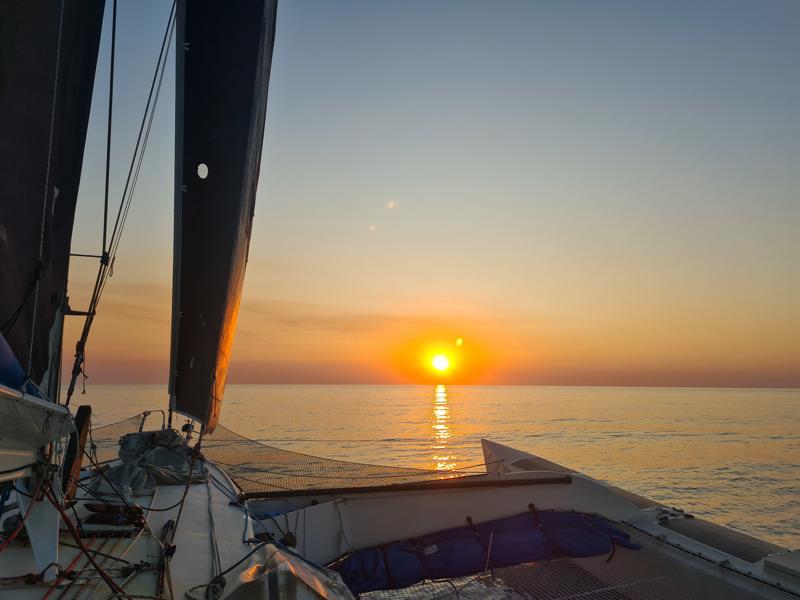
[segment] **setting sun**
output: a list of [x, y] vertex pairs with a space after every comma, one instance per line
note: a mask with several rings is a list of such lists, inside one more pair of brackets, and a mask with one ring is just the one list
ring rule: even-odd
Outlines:
[[433, 356], [431, 362], [432, 366], [437, 370], [441, 372], [447, 371], [450, 367], [450, 362], [449, 358], [445, 355], [441, 354], [436, 354], [438, 355]]

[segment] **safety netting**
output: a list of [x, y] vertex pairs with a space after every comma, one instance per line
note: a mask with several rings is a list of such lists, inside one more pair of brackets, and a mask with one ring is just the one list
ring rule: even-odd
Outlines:
[[[459, 578], [427, 580], [406, 588], [370, 592], [360, 595], [361, 600], [523, 600], [672, 600], [754, 600], [764, 597], [756, 592], [743, 589], [714, 572], [705, 570], [702, 559], [695, 565], [657, 550], [658, 546], [648, 544], [638, 551], [618, 546], [613, 556], [600, 556], [589, 558], [562, 558], [495, 569], [478, 574]], [[634, 530], [622, 526], [631, 533], [635, 534]]]
[[[165, 426], [165, 416], [163, 411], [148, 411], [114, 423], [98, 427], [91, 426], [89, 443], [87, 447], [93, 460], [100, 464], [117, 459], [121, 440], [125, 435], [148, 430], [159, 429]], [[89, 460], [84, 459], [84, 467], [88, 464]]]
[[[367, 464], [323, 458], [271, 446], [240, 435], [219, 424], [213, 433], [204, 437], [202, 444], [202, 454], [223, 469], [239, 488], [245, 497], [270, 497], [295, 492], [316, 491], [320, 492], [392, 486], [427, 482], [471, 475], [476, 471], [447, 472], [425, 469]], [[127, 434], [163, 428], [163, 412], [155, 411], [140, 414], [125, 420], [92, 429], [91, 438], [93, 453], [98, 464], [117, 459], [120, 439]]]

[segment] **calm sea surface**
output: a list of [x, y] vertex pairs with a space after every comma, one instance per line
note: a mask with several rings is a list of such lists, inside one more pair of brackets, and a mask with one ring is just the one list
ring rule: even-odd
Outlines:
[[[374, 463], [446, 469], [461, 468], [482, 463], [480, 439], [485, 437], [525, 450], [644, 495], [791, 548], [800, 548], [800, 390], [747, 390], [715, 389], [438, 386], [262, 386], [232, 385], [227, 388], [221, 422], [238, 433], [280, 447], [332, 458]], [[146, 409], [165, 408], [167, 401], [164, 386], [94, 386], [76, 401], [93, 404], [96, 426], [120, 420]]]

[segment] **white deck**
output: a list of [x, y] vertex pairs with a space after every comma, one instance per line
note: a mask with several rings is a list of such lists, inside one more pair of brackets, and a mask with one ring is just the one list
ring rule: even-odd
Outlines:
[[[186, 589], [209, 582], [216, 574], [212, 565], [212, 543], [216, 541], [223, 569], [230, 566], [252, 549], [254, 544], [244, 542], [251, 537], [252, 529], [242, 508], [231, 504], [229, 494], [236, 495], [236, 489], [224, 473], [214, 465], [208, 464], [208, 468], [215, 481], [193, 484], [189, 488], [174, 540], [176, 551], [169, 567], [175, 598], [183, 598]], [[167, 511], [145, 511], [148, 527], [130, 537], [83, 539], [90, 549], [123, 558], [133, 564], [143, 561], [149, 565], [126, 582], [126, 577], [114, 577], [119, 584], [125, 582], [124, 590], [133, 595], [156, 596], [158, 580], [157, 564], [161, 551], [160, 536], [166, 521], [177, 519], [178, 508]], [[106, 584], [96, 577], [88, 580], [62, 581], [54, 585], [43, 583], [0, 588], [0, 598], [16, 599], [41, 598], [46, 594], [53, 599], [107, 598], [111, 594]], [[0, 574], [4, 577], [37, 572], [30, 546], [14, 542], [0, 557]], [[184, 491], [184, 485], [158, 486], [154, 496], [143, 496], [136, 499], [142, 507], [168, 507], [179, 502]], [[59, 562], [63, 569], [85, 569], [88, 562], [79, 550], [63, 544], [75, 544], [68, 530], [62, 529], [60, 539]], [[120, 563], [100, 555], [95, 555], [101, 567], [117, 575]], [[84, 517], [80, 504], [76, 507], [79, 516]], [[246, 560], [241, 569], [250, 566]], [[228, 579], [235, 579], [235, 572]]]
[[[609, 563], [602, 557], [580, 561], [566, 559], [512, 568], [502, 576], [511, 598], [562, 598], [539, 587], [537, 581], [575, 577], [573, 588], [562, 580], [565, 591], [590, 583], [602, 594], [614, 587], [645, 586], [648, 594], [635, 595], [632, 587], [621, 596], [586, 595], [584, 599], [614, 597], [653, 598], [770, 598], [783, 600], [800, 597], [800, 587], [791, 585], [794, 562], [783, 560], [765, 572], [763, 559], [752, 563], [670, 527], [670, 522], [687, 521], [683, 513], [665, 514], [665, 507], [646, 505], [598, 481], [528, 455], [513, 451], [506, 464], [536, 458], [544, 470], [515, 472], [513, 468], [463, 480], [431, 481], [405, 489], [346, 489], [333, 493], [298, 492], [296, 496], [250, 501], [246, 509], [237, 501], [237, 488], [219, 467], [206, 462], [211, 480], [189, 486], [174, 541], [176, 552], [169, 566], [173, 598], [184, 598], [187, 590], [209, 583], [219, 571], [212, 557], [219, 552], [218, 564], [225, 570], [254, 549], [253, 533], [272, 533], [277, 540], [291, 533], [299, 554], [312, 563], [322, 566], [350, 551], [464, 525], [467, 515], [477, 523], [524, 512], [532, 502], [539, 509], [572, 510], [603, 515], [628, 530], [645, 548], [640, 551], [619, 550], [619, 556]], [[178, 506], [166, 511], [145, 510], [147, 526], [130, 537], [84, 538], [91, 550], [113, 555], [129, 562], [122, 564], [99, 554], [97, 560], [130, 595], [158, 596], [160, 537], [167, 522], [178, 518]], [[2, 584], [0, 599], [52, 598], [57, 599], [110, 598], [110, 590], [87, 565], [67, 531], [62, 529], [59, 562], [63, 569], [79, 572], [75, 581]], [[305, 569], [307, 588], [295, 585], [292, 594], [280, 598], [326, 597], [349, 598], [348, 592], [336, 593], [330, 580], [317, 586], [320, 594], [308, 591], [324, 578], [319, 569], [271, 545], [229, 573], [223, 598], [237, 588], [237, 577], [256, 561], [297, 578]], [[0, 557], [0, 577], [37, 572], [30, 546], [15, 542]], [[145, 509], [179, 505], [185, 485], [161, 486], [152, 495], [136, 498]], [[444, 587], [443, 595], [432, 596], [430, 583], [403, 591], [375, 592], [375, 598], [406, 598], [447, 597], [453, 589]], [[471, 589], [486, 590], [484, 573], [465, 583]], [[256, 572], [250, 592], [260, 598], [265, 589]], [[143, 570], [127, 576], [119, 570], [129, 564], [144, 564]], [[254, 522], [247, 510], [255, 514], [280, 513]], [[668, 591], [667, 583], [682, 593], [678, 596]], [[494, 444], [493, 451], [503, 454], [503, 447]], [[278, 555], [280, 563], [264, 559]], [[82, 518], [82, 503], [75, 506]]]

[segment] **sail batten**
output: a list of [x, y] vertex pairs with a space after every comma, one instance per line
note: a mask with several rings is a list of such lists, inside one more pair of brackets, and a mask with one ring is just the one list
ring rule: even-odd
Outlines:
[[218, 421], [241, 298], [259, 173], [277, 9], [277, 0], [243, 0], [226, 5], [206, 0], [179, 0], [177, 10], [175, 232], [170, 389], [170, 408], [203, 422], [210, 433]]

